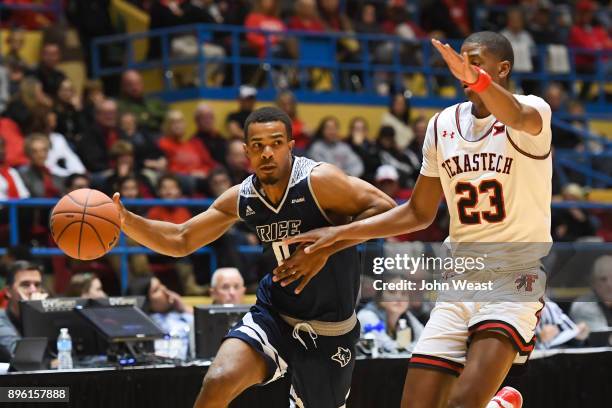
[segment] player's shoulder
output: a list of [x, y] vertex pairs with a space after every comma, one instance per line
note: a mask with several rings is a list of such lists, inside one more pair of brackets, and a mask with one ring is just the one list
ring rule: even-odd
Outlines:
[[538, 96], [531, 94], [527, 95], [517, 94], [512, 95], [517, 99], [518, 102], [524, 104], [537, 108], [544, 108], [550, 110], [550, 105], [542, 98]]

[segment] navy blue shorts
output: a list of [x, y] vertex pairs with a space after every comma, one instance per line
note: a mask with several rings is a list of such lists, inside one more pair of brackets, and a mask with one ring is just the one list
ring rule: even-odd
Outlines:
[[358, 322], [351, 331], [341, 336], [311, 336], [309, 332], [298, 331], [300, 340], [293, 337], [293, 328], [278, 316], [278, 314], [261, 305], [255, 305], [228, 333], [225, 338], [237, 338], [243, 340], [263, 356], [268, 366], [268, 375], [262, 384], [267, 384], [289, 373], [291, 379], [290, 406], [295, 407], [337, 408], [344, 407], [350, 391], [351, 380], [355, 359], [355, 346], [359, 338], [360, 327]]

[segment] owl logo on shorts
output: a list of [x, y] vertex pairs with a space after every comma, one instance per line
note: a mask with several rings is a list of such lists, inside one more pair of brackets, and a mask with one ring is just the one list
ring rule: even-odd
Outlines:
[[348, 349], [339, 346], [337, 352], [333, 355], [332, 355], [331, 359], [339, 363], [341, 367], [344, 367], [350, 362], [351, 358], [351, 351]]
[[522, 289], [527, 292], [532, 292], [534, 282], [538, 279], [538, 275], [532, 274], [524, 274], [515, 280], [515, 282], [517, 291], [520, 291]]

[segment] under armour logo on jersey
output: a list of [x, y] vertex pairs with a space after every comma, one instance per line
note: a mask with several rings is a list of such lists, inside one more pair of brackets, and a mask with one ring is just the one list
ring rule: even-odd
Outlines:
[[538, 279], [538, 275], [534, 274], [524, 274], [515, 280], [515, 282], [517, 286], [517, 290], [521, 290], [523, 287], [526, 292], [532, 292], [533, 288], [533, 283]]
[[304, 202], [305, 202], [305, 198], [303, 197], [295, 199], [293, 199], [291, 200], [291, 204], [299, 203]]
[[255, 213], [255, 212], [251, 207], [247, 205], [246, 210], [246, 216], [254, 215]]
[[348, 349], [342, 347], [338, 347], [338, 349], [336, 353], [330, 358], [334, 361], [335, 361], [339, 363], [341, 367], [344, 367], [350, 362], [351, 358], [351, 351]]
[[[447, 130], [443, 130], [442, 137], [446, 137], [448, 135], [448, 131]], [[450, 135], [449, 135], [452, 140], [454, 137], [455, 132], [453, 131], [451, 131]]]
[[493, 129], [494, 129], [493, 134], [493, 136], [503, 133], [505, 129], [505, 125], [501, 124], [499, 125], [495, 125]]

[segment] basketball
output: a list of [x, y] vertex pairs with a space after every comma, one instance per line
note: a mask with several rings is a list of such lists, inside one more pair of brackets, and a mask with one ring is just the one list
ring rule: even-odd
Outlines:
[[118, 240], [120, 232], [120, 219], [119, 212], [111, 199], [102, 192], [91, 189], [79, 189], [73, 191], [61, 198], [52, 211], [50, 219], [50, 229], [54, 240], [60, 249], [70, 257], [82, 260], [91, 260], [101, 257], [113, 248]]

